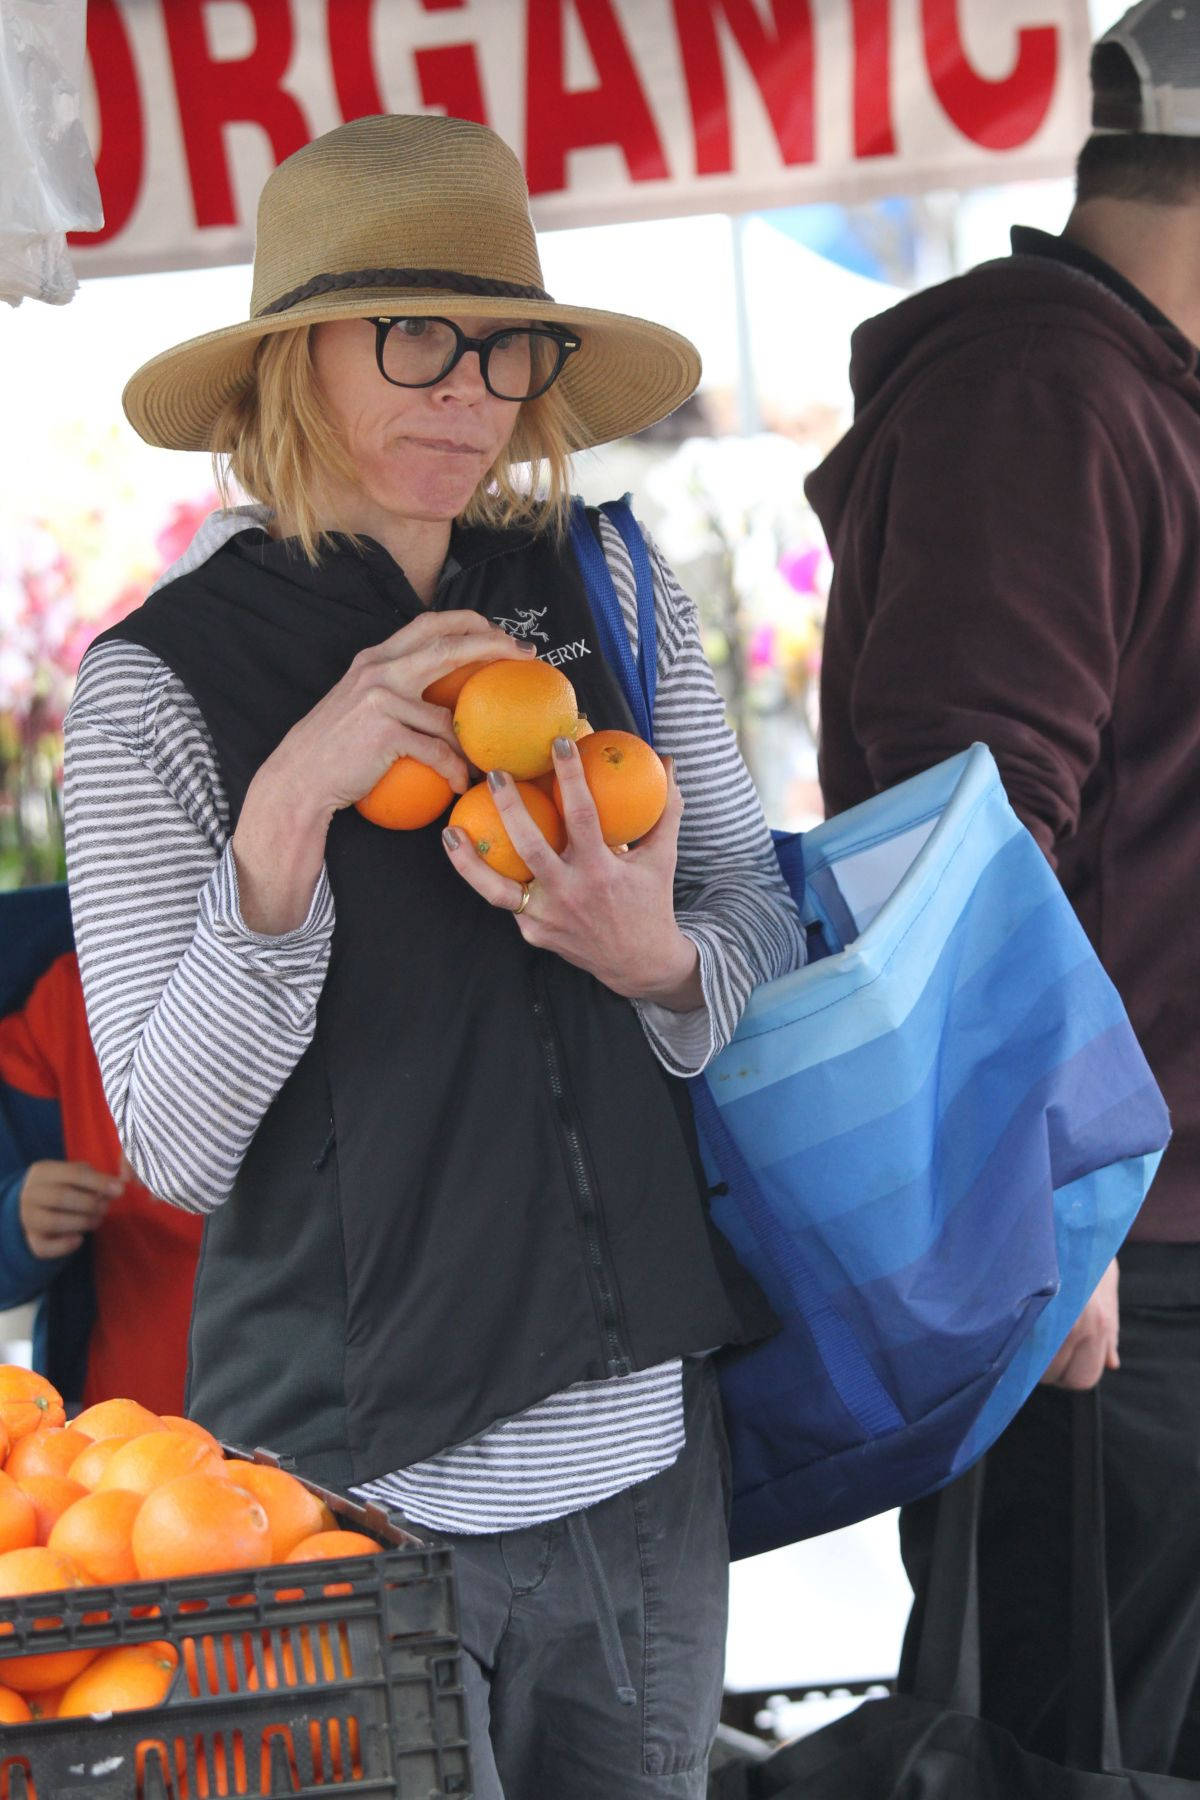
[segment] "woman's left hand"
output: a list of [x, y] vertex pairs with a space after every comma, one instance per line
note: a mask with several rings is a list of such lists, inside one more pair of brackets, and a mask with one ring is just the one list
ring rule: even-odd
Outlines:
[[[664, 812], [652, 830], [631, 849], [618, 853], [605, 844], [580, 760], [571, 741], [562, 738], [555, 743], [554, 765], [561, 792], [569, 843], [558, 855], [531, 819], [510, 777], [491, 778], [493, 797], [513, 844], [532, 872], [533, 882], [524, 885], [495, 872], [478, 854], [462, 832], [445, 832], [446, 850], [459, 873], [490, 905], [514, 913], [514, 923], [527, 943], [553, 952], [588, 972], [618, 994], [689, 1012], [703, 1004], [697, 946], [679, 930], [674, 911], [673, 888], [682, 800], [669, 758], [664, 758], [668, 773], [668, 798]], [[530, 899], [519, 913], [527, 886]]]

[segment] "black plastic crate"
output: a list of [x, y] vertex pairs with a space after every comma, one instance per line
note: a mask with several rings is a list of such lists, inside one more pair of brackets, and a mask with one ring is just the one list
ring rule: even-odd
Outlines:
[[471, 1784], [451, 1551], [425, 1545], [382, 1512], [305, 1482], [330, 1506], [340, 1526], [365, 1531], [381, 1542], [380, 1554], [0, 1600], [0, 1625], [13, 1631], [0, 1637], [0, 1684], [7, 1656], [169, 1638], [182, 1653], [167, 1700], [159, 1707], [104, 1716], [0, 1727], [0, 1800], [216, 1800], [216, 1796], [386, 1796], [390, 1800], [468, 1800]]

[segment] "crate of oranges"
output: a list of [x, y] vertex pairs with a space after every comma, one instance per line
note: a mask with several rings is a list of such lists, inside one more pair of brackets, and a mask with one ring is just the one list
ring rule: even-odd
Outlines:
[[215, 1796], [325, 1795], [467, 1796], [470, 1780], [451, 1552], [422, 1542], [375, 1507], [361, 1505], [286, 1472], [267, 1452], [225, 1448], [193, 1421], [154, 1415], [130, 1399], [104, 1401], [67, 1422], [60, 1397], [44, 1378], [20, 1367], [0, 1367], [0, 1800], [214, 1800]]

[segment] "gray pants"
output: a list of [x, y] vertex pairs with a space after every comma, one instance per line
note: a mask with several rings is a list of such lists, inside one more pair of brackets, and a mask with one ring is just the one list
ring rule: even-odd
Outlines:
[[685, 1447], [670, 1469], [579, 1514], [492, 1537], [452, 1537], [460, 1600], [476, 1800], [703, 1800], [707, 1762], [721, 1704], [728, 1589], [728, 1457], [715, 1376], [707, 1360], [684, 1365]]

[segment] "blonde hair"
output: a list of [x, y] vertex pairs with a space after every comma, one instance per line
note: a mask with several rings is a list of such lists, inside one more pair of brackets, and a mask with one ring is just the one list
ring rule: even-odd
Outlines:
[[[311, 325], [265, 336], [256, 348], [252, 380], [226, 403], [214, 426], [214, 476], [223, 505], [233, 504], [232, 483], [285, 519], [309, 561], [315, 565], [337, 525], [324, 517], [322, 496], [328, 476], [353, 484], [357, 475], [321, 395], [311, 355]], [[579, 447], [581, 432], [560, 382], [521, 406], [511, 438], [460, 514], [463, 524], [499, 527], [521, 525], [562, 536], [570, 494], [569, 456]]]

